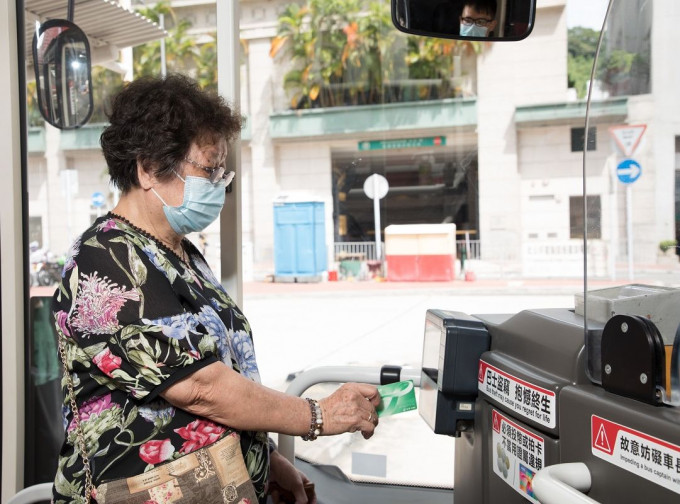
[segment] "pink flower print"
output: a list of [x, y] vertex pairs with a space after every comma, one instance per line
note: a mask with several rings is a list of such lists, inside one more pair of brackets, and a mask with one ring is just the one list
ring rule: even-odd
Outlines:
[[[84, 423], [92, 417], [96, 417], [107, 410], [121, 407], [117, 404], [111, 402], [111, 394], [107, 394], [107, 395], [94, 398], [84, 403], [79, 409], [81, 423]], [[68, 428], [69, 432], [75, 428], [75, 421], [72, 420]]]
[[169, 438], [162, 440], [154, 440], [146, 442], [140, 446], [139, 453], [140, 458], [149, 464], [155, 465], [170, 459], [175, 451], [175, 450]]
[[219, 439], [221, 435], [226, 429], [209, 421], [196, 419], [187, 426], [173, 430], [185, 440], [179, 453], [187, 454], [213, 443]]
[[66, 272], [72, 270], [76, 264], [75, 257], [78, 255], [80, 247], [82, 236], [80, 236], [74, 241], [66, 255], [66, 259], [62, 273], [62, 279]]
[[102, 231], [105, 232], [109, 231], [113, 229], [118, 229], [116, 220], [112, 218], [111, 218], [104, 221], [100, 224], [97, 226], [98, 231]]
[[65, 311], [60, 311], [55, 314], [55, 320], [62, 334], [67, 337], [71, 337], [70, 331], [67, 325], [68, 323], [68, 315]]
[[120, 328], [117, 317], [118, 313], [127, 300], [139, 301], [139, 293], [135, 290], [128, 291], [125, 287], [112, 282], [107, 277], [99, 278], [96, 272], [89, 275], [83, 274], [79, 282], [79, 290], [75, 303], [75, 314], [71, 323], [72, 327], [86, 334], [110, 334], [115, 332]]
[[94, 362], [100, 370], [106, 374], [107, 376], [112, 377], [112, 371], [119, 368], [123, 359], [113, 354], [109, 348], [106, 348], [93, 357]]

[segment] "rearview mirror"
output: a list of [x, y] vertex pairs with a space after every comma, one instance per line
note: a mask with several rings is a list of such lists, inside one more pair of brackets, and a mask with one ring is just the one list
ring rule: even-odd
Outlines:
[[535, 14], [535, 0], [391, 0], [392, 21], [397, 29], [406, 33], [433, 37], [466, 40], [492, 41], [515, 41], [524, 39], [529, 35], [533, 27]]
[[54, 19], [41, 24], [36, 30], [33, 40], [33, 54], [39, 110], [48, 123], [60, 129], [71, 129], [79, 127], [87, 122], [93, 112], [93, 101], [90, 87], [91, 79], [91, 66], [89, 42], [83, 31], [73, 23], [65, 20]]

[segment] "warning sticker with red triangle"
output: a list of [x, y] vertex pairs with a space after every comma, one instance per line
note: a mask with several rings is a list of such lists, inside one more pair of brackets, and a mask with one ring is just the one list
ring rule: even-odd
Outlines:
[[493, 410], [492, 417], [492, 422], [493, 430], [500, 433], [500, 420], [501, 420], [500, 416], [496, 410]]
[[592, 447], [601, 450], [610, 455], [613, 453], [612, 446], [609, 440], [610, 436], [614, 439], [616, 439], [616, 429], [612, 432], [608, 433], [605, 425], [609, 426], [611, 431], [614, 424], [605, 421], [598, 417], [593, 417], [592, 425], [593, 437], [592, 435], [593, 442]]
[[591, 419], [591, 451], [593, 455], [608, 462], [676, 493], [680, 494], [680, 446], [646, 433], [592, 414]]

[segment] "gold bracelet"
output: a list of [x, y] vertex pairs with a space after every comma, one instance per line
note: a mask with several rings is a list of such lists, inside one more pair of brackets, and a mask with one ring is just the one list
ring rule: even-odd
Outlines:
[[302, 436], [302, 439], [306, 441], [312, 441], [316, 440], [319, 435], [321, 435], [323, 428], [323, 422], [321, 409], [318, 401], [309, 398], [305, 398], [308, 403], [309, 403], [311, 411], [311, 420], [309, 432], [305, 435]]

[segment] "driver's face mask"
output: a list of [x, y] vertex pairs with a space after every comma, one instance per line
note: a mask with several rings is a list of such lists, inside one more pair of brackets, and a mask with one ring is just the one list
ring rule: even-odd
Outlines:
[[468, 26], [462, 23], [460, 25], [460, 35], [468, 37], [487, 37], [488, 27], [481, 27], [474, 24]]

